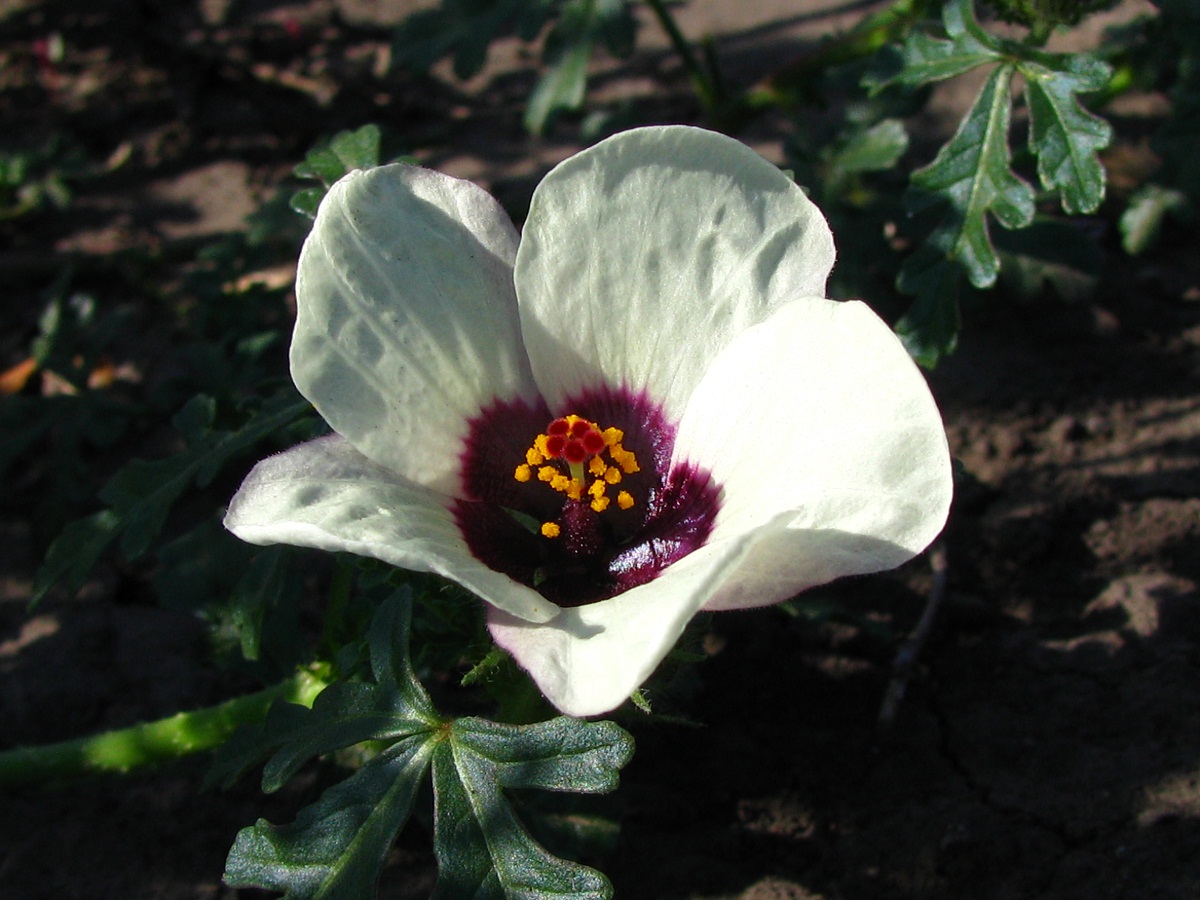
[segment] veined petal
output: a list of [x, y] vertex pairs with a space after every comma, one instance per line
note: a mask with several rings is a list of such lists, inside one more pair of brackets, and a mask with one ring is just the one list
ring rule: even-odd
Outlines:
[[679, 427], [674, 458], [705, 465], [723, 489], [721, 508], [709, 540], [713, 542], [751, 533], [754, 549], [705, 608], [720, 609], [769, 604], [840, 576], [878, 571], [899, 565], [925, 548], [944, 526], [952, 493], [950, 457], [940, 415], [923, 377], [891, 330], [863, 303], [808, 298], [781, 305], [767, 321], [743, 333], [717, 357], [694, 394]]
[[448, 498], [414, 484], [365, 458], [340, 436], [334, 435], [304, 443], [256, 464], [232, 501], [223, 524], [241, 539], [256, 544], [281, 543], [371, 557], [401, 568], [434, 573], [452, 579], [498, 608], [531, 621], [547, 621], [560, 610], [531, 589], [479, 563], [468, 550], [447, 506]]
[[511, 270], [519, 236], [497, 201], [473, 184], [413, 166], [399, 164], [350, 173], [330, 188], [300, 256], [297, 284], [298, 317], [290, 353], [294, 383], [336, 431], [369, 458], [419, 483], [448, 494], [459, 494], [459, 456], [469, 419], [491, 400], [536, 395], [519, 332]]
[[536, 381], [553, 410], [567, 397], [603, 385], [641, 389], [663, 404], [668, 417], [677, 421], [713, 355], [743, 329], [762, 320], [773, 306], [790, 297], [821, 294], [835, 255], [830, 231], [821, 213], [786, 175], [746, 146], [722, 135], [689, 126], [641, 128], [619, 134], [566, 160], [548, 174], [535, 191], [515, 264], [522, 330]]
[[564, 714], [590, 717], [618, 707], [651, 673], [672, 648], [688, 622], [738, 566], [751, 547], [745, 535], [728, 541], [707, 545], [668, 567], [654, 580], [598, 603], [565, 609], [552, 621], [538, 625], [497, 610], [489, 610], [488, 625], [494, 640], [526, 669], [548, 700]]

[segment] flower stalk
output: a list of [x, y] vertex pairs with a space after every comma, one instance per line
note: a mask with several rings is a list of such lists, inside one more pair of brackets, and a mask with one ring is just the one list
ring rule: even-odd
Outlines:
[[201, 709], [178, 713], [165, 718], [103, 733], [46, 745], [19, 747], [0, 752], [0, 787], [36, 784], [91, 774], [120, 773], [181, 758], [214, 749], [227, 741], [238, 726], [261, 721], [276, 700], [311, 706], [316, 697], [328, 684], [326, 672], [301, 670], [291, 677], [263, 690]]

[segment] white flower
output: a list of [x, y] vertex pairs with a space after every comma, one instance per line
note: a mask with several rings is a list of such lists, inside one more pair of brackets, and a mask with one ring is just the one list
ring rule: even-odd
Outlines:
[[349, 174], [329, 191], [300, 257], [291, 363], [294, 382], [336, 432], [260, 462], [232, 501], [225, 525], [244, 540], [343, 550], [452, 579], [487, 601], [490, 633], [530, 674], [554, 706], [573, 716], [599, 714], [617, 706], [650, 675], [696, 612], [771, 604], [834, 578], [894, 568], [923, 550], [944, 525], [951, 494], [949, 455], [940, 417], [922, 377], [888, 327], [862, 303], [822, 299], [835, 251], [824, 217], [787, 176], [745, 146], [716, 133], [677, 125], [625, 131], [561, 163], [537, 187], [521, 237], [499, 205], [478, 186], [420, 168], [398, 164]]

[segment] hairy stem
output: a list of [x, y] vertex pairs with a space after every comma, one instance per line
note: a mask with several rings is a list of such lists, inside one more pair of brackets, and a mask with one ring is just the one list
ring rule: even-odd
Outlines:
[[321, 675], [303, 669], [284, 681], [263, 690], [203, 709], [177, 713], [166, 718], [100, 734], [46, 745], [13, 748], [0, 753], [0, 787], [39, 783], [90, 774], [120, 773], [210, 750], [224, 743], [239, 725], [261, 721], [272, 703], [277, 699], [309, 706], [328, 683]]

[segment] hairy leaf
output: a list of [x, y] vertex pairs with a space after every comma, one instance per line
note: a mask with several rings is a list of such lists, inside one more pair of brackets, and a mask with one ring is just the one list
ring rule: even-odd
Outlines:
[[530, 726], [506, 726], [475, 719], [460, 719], [453, 724], [449, 738], [434, 752], [433, 771], [436, 802], [435, 849], [439, 865], [438, 900], [464, 897], [485, 898], [574, 898], [588, 900], [612, 897], [611, 887], [602, 874], [581, 865], [554, 857], [532, 840], [503, 797], [501, 787], [602, 792], [616, 787], [616, 772], [632, 754], [632, 741], [618, 726], [607, 722], [593, 723], [563, 717]]
[[529, 836], [504, 795], [505, 788], [600, 793], [616, 787], [618, 770], [632, 753], [632, 740], [612, 722], [591, 723], [564, 717], [530, 726], [501, 725], [474, 718], [440, 721], [409, 663], [408, 642], [412, 600], [406, 587], [382, 604], [367, 635], [373, 681], [334, 683], [317, 697], [311, 710], [292, 704], [275, 704], [262, 727], [242, 729], [220, 757], [209, 780], [228, 783], [248, 767], [269, 756], [263, 784], [268, 791], [284, 783], [305, 759], [365, 740], [384, 744], [383, 749], [350, 778], [325, 792], [316, 803], [302, 810], [293, 824], [279, 827], [262, 820], [239, 834], [227, 861], [226, 879], [231, 885], [281, 890], [288, 900], [371, 898], [389, 848], [407, 818], [432, 761], [435, 804], [435, 849], [439, 867], [438, 898], [607, 898], [613, 893], [605, 877], [592, 869], [554, 857]]
[[259, 887], [283, 892], [285, 900], [349, 900], [372, 897], [390, 847], [409, 816], [435, 744], [420, 735], [399, 740], [346, 780], [326, 790], [317, 802], [302, 810], [293, 824], [275, 827], [264, 819], [239, 832], [230, 853], [224, 880], [233, 887]]
[[977, 25], [968, 1], [966, 8], [957, 0], [946, 3], [943, 12], [943, 21], [948, 39], [939, 38], [920, 28], [910, 31], [900, 54], [897, 69], [884, 76], [872, 73], [863, 80], [873, 94], [891, 85], [898, 84], [913, 87], [950, 78], [986, 64], [1002, 61], [1003, 57], [995, 40]]
[[411, 615], [411, 591], [406, 587], [395, 592], [377, 611], [367, 637], [374, 682], [343, 681], [332, 684], [316, 697], [311, 710], [295, 704], [275, 703], [261, 725], [244, 728], [221, 751], [209, 775], [209, 782], [229, 785], [250, 767], [270, 757], [263, 771], [263, 789], [271, 793], [285, 784], [308, 759], [369, 740], [392, 741], [419, 735], [429, 736], [441, 724], [429, 698], [412, 671], [407, 650]]
[[997, 66], [951, 140], [943, 147], [931, 164], [913, 173], [907, 203], [912, 213], [942, 202], [951, 207], [930, 240], [964, 267], [972, 284], [981, 289], [994, 284], [1000, 265], [988, 233], [987, 214], [991, 213], [1007, 228], [1023, 227], [1032, 221], [1034, 210], [1033, 188], [1011, 171], [1008, 138], [1011, 101], [1009, 91], [1014, 66]]
[[1108, 65], [1089, 55], [1079, 54], [1065, 58], [1063, 68], [1056, 68], [1030, 61], [1020, 62], [1017, 67], [1026, 80], [1026, 96], [1030, 113], [1029, 148], [1036, 155], [1039, 179], [1045, 188], [1059, 190], [1063, 210], [1069, 214], [1092, 213], [1100, 206], [1105, 194], [1105, 173], [1097, 153], [1111, 142], [1112, 128], [1107, 122], [1084, 109], [1078, 99], [1077, 94], [1101, 89], [1106, 85], [1111, 71]]

